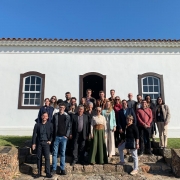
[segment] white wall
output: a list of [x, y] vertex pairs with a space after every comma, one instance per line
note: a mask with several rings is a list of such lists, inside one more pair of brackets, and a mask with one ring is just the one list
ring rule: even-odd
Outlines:
[[171, 113], [171, 121], [169, 125], [169, 137], [180, 137], [179, 105], [178, 96], [180, 89], [180, 70], [179, 49], [173, 48], [75, 48], [43, 47], [0, 47], [0, 77], [1, 91], [0, 96], [1, 102], [0, 106], [1, 112], [0, 125], [0, 134], [5, 135], [31, 135], [34, 124], [34, 120], [37, 116], [38, 110], [21, 110], [17, 109], [19, 88], [20, 74], [30, 71], [37, 71], [46, 75], [45, 84], [45, 97], [50, 97], [55, 94], [58, 98], [64, 99], [64, 92], [69, 91], [79, 100], [79, 76], [89, 72], [97, 72], [107, 76], [106, 87], [107, 96], [109, 96], [109, 90], [112, 88], [116, 90], [116, 95], [120, 95], [121, 99], [127, 98], [127, 94], [131, 91], [134, 95], [138, 94], [138, 74], [142, 74], [148, 72], [154, 72], [163, 75], [164, 81], [164, 88], [166, 103], [170, 107]]

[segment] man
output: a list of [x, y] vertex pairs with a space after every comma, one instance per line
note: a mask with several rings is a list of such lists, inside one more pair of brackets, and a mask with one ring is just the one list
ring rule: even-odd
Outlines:
[[136, 115], [133, 109], [134, 108], [130, 108], [127, 106], [127, 102], [126, 100], [122, 100], [122, 108], [119, 112], [118, 120], [118, 124], [117, 124], [119, 131], [121, 139], [122, 140], [126, 139], [125, 138], [125, 131], [127, 123], [127, 121], [126, 120], [128, 115], [132, 115], [134, 120], [133, 123], [136, 125], [137, 124]]
[[48, 120], [48, 113], [46, 112], [44, 112], [41, 117], [42, 119], [41, 123], [36, 123], [34, 127], [32, 139], [32, 150], [38, 149], [37, 150], [37, 163], [38, 173], [35, 177], [35, 178], [39, 178], [41, 176], [42, 164], [42, 155], [44, 155], [45, 159], [45, 168], [46, 176], [47, 178], [51, 178], [52, 176], [50, 173], [50, 145], [52, 141], [53, 128], [51, 123], [46, 121]]
[[107, 99], [109, 99], [109, 102], [110, 100], [113, 106], [115, 102], [115, 90], [113, 89], [111, 89], [110, 92], [111, 97]]
[[97, 100], [96, 105], [96, 107], [101, 107], [102, 110], [106, 108], [105, 107], [107, 100], [105, 97], [104, 91], [100, 91], [99, 93], [99, 97], [101, 97]]
[[136, 109], [135, 106], [136, 101], [133, 100], [133, 94], [131, 93], [128, 94], [128, 99], [127, 103], [129, 108], [133, 108], [135, 112]]
[[70, 115], [74, 114], [78, 112], [78, 106], [77, 108], [76, 98], [74, 97], [72, 97], [70, 102], [70, 106], [68, 112], [69, 116]]
[[139, 93], [137, 96], [137, 102], [135, 104], [135, 108], [136, 110], [142, 107], [142, 97]]
[[56, 174], [57, 164], [57, 160], [58, 148], [60, 148], [60, 170], [61, 170], [60, 174], [62, 175], [66, 175], [65, 168], [65, 154], [67, 141], [70, 136], [71, 132], [71, 121], [70, 116], [66, 113], [65, 112], [65, 107], [66, 107], [64, 103], [60, 103], [62, 104], [59, 104], [59, 113], [56, 113], [53, 117], [54, 135], [53, 134], [54, 140], [53, 150], [52, 157], [53, 155], [52, 160], [53, 160], [52, 165], [52, 173], [53, 175]]
[[66, 92], [65, 95], [66, 100], [64, 102], [66, 106], [65, 112], [68, 112], [70, 107], [71, 93], [70, 92]]
[[48, 121], [50, 121], [51, 123], [52, 120], [54, 108], [50, 106], [50, 99], [49, 98], [45, 98], [44, 103], [46, 104], [40, 108], [38, 115], [37, 121], [35, 122], [41, 123], [41, 118], [43, 113], [46, 112], [47, 112], [48, 116]]
[[[74, 115], [72, 115], [72, 129], [73, 147], [73, 157], [72, 166], [78, 162], [78, 160], [79, 160], [80, 163], [84, 164], [84, 159], [83, 161], [85, 150], [85, 142], [89, 135], [89, 123], [88, 116], [84, 114], [84, 106], [80, 105], [78, 107], [78, 113]], [[78, 154], [79, 155], [79, 159], [78, 158]]]
[[146, 100], [142, 100], [142, 108], [138, 109], [136, 113], [137, 115], [137, 119], [139, 132], [140, 140], [139, 138], [140, 142], [140, 150], [139, 155], [143, 155], [144, 151], [144, 137], [146, 137], [146, 142], [147, 140], [146, 144], [147, 148], [146, 146], [147, 152], [148, 154], [152, 155], [151, 149], [151, 145], [150, 138], [151, 129], [150, 125], [153, 119], [152, 112], [152, 110], [151, 109], [147, 107], [147, 103]]
[[93, 103], [93, 110], [95, 107], [96, 103], [96, 99], [91, 96], [92, 94], [92, 90], [91, 89], [87, 89], [86, 92], [86, 102], [88, 105], [90, 101], [91, 102]]

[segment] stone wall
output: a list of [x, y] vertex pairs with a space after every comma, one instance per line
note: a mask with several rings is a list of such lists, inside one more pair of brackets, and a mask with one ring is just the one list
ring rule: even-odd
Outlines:
[[176, 177], [180, 177], [180, 149], [171, 149], [172, 157], [172, 167], [173, 173], [174, 173]]
[[18, 153], [18, 149], [14, 147], [7, 147], [9, 146], [3, 147], [4, 146], [0, 147], [0, 179], [7, 180], [12, 180], [13, 176], [19, 171], [19, 166]]

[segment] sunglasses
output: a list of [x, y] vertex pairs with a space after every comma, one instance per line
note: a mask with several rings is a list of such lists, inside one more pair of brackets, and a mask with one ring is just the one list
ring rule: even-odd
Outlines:
[[53, 100], [57, 100], [55, 98], [51, 98]]

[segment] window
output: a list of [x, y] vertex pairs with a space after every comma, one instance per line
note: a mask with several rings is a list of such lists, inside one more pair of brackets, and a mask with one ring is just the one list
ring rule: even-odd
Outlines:
[[19, 96], [18, 109], [38, 109], [43, 105], [44, 95], [45, 77], [45, 75], [37, 72], [26, 72], [28, 73], [21, 74], [20, 77], [20, 81]]
[[165, 101], [164, 96], [163, 80], [163, 76], [155, 73], [146, 73], [138, 76], [138, 80], [139, 94], [142, 94], [142, 96], [144, 99], [146, 95], [149, 95], [154, 103], [156, 103], [156, 100], [158, 96], [162, 96], [162, 97]]

